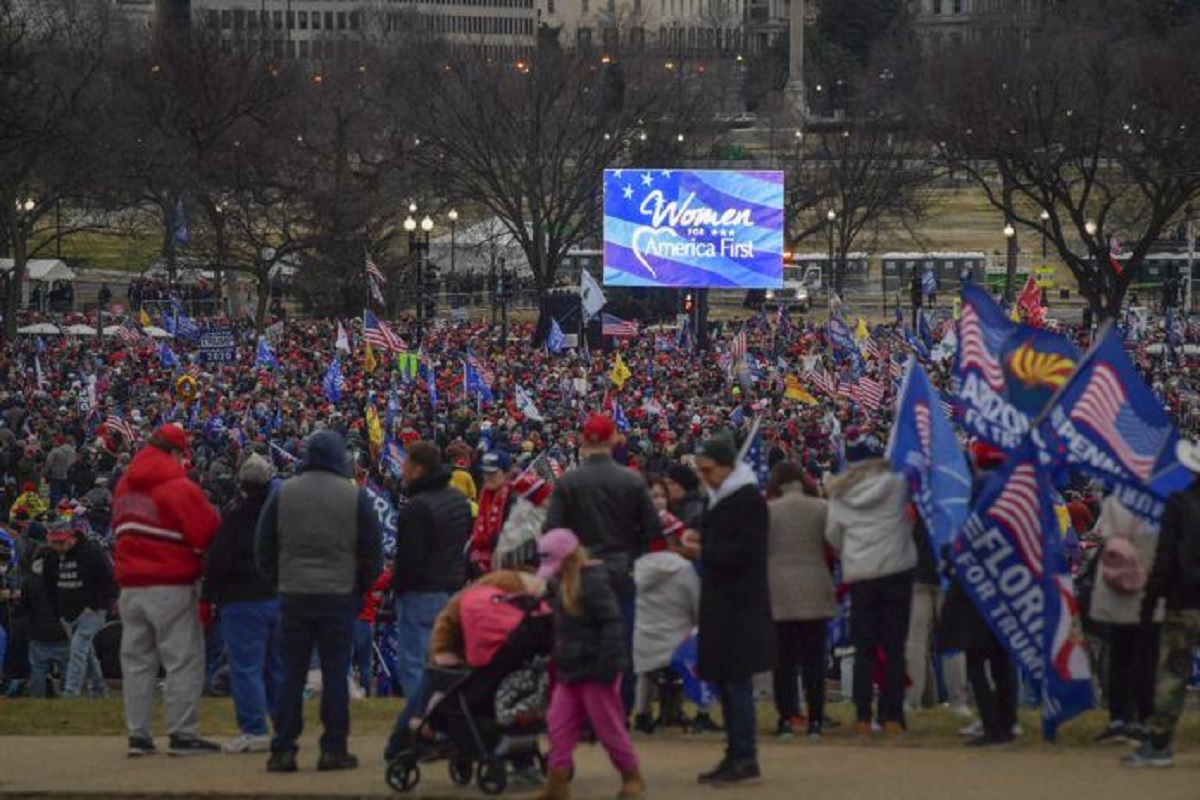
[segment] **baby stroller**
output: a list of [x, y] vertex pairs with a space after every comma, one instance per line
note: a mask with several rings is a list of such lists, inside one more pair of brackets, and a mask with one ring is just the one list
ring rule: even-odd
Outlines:
[[548, 680], [547, 667], [552, 646], [553, 618], [545, 603], [531, 596], [505, 596], [502, 601], [520, 608], [524, 616], [486, 665], [473, 669], [427, 668], [438, 692], [420, 723], [411, 747], [388, 763], [386, 783], [396, 791], [407, 792], [419, 785], [421, 774], [420, 764], [446, 756], [449, 762], [449, 776], [457, 786], [467, 786], [473, 778], [484, 793], [494, 795], [502, 793], [508, 784], [509, 766], [534, 765], [545, 775], [545, 759], [538, 747], [538, 737], [545, 732], [545, 706]]

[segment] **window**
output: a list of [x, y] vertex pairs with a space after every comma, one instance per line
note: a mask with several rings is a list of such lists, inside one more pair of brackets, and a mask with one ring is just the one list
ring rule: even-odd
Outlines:
[[345, 30], [347, 26], [347, 17], [346, 12], [337, 12], [337, 26], [338, 30]]
[[218, 29], [220, 24], [220, 15], [218, 11], [209, 9], [206, 13], [206, 26], [211, 29]]
[[964, 0], [953, 0], [952, 13], [958, 15], [964, 13]]
[[321, 29], [321, 13], [313, 11], [312, 14], [312, 27], [315, 31]]
[[288, 30], [295, 30], [295, 12], [291, 11], [286, 11], [286, 26]]
[[299, 43], [299, 56], [303, 59], [307, 59], [309, 54], [309, 40], [301, 40]]
[[942, 0], [932, 0], [932, 14], [936, 15], [940, 15], [942, 12]]
[[324, 25], [325, 29], [330, 30], [334, 30], [334, 13], [328, 11], [324, 13]]
[[349, 19], [350, 29], [357, 31], [360, 27], [360, 16], [359, 12], [350, 12]]
[[304, 11], [300, 11], [298, 14], [298, 26], [300, 30], [308, 30], [308, 12]]
[[555, 4], [554, 0], [547, 0], [547, 11], [549, 15], [555, 15]]
[[[280, 11], [273, 11], [272, 18], [273, 28], [276, 30], [282, 30], [283, 20], [283, 13]], [[223, 16], [226, 12], [222, 12]]]
[[232, 12], [227, 9], [220, 12], [220, 17], [221, 21], [220, 25], [221, 29], [226, 30], [230, 29], [232, 26]]
[[642, 0], [634, 0], [633, 7], [635, 15], [641, 15], [642, 11]]
[[589, 12], [589, 0], [581, 0], [581, 14], [586, 16]]

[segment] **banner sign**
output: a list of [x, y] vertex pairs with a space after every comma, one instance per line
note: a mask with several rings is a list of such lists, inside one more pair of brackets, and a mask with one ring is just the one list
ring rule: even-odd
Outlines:
[[656, 287], [778, 289], [783, 287], [783, 225], [784, 177], [780, 171], [614, 169], [604, 171], [604, 285], [624, 287]]
[[385, 558], [391, 560], [395, 555], [398, 513], [385, 492], [369, 482], [364, 488], [370, 498], [371, 508], [377, 519], [382, 537], [382, 551]]
[[204, 331], [200, 334], [200, 353], [202, 361], [211, 364], [233, 364], [236, 360], [236, 341], [234, 331], [228, 328], [217, 328]]

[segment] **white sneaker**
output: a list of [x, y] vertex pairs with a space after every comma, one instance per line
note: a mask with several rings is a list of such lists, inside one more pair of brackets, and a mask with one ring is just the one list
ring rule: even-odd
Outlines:
[[958, 735], [965, 738], [976, 738], [983, 735], [983, 725], [982, 721], [976, 721], [958, 730]]
[[266, 735], [256, 735], [243, 733], [225, 743], [222, 749], [226, 753], [230, 754], [266, 752], [270, 750], [271, 737]]
[[974, 715], [969, 705], [963, 704], [951, 705], [949, 711], [956, 716], [968, 719], [972, 718]]

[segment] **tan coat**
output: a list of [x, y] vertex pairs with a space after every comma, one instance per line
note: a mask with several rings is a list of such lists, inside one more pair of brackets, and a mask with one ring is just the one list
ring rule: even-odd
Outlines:
[[[1105, 542], [1114, 537], [1128, 538], [1137, 550], [1147, 573], [1153, 569], [1158, 538], [1140, 519], [1118, 501], [1115, 496], [1110, 495], [1102, 501], [1100, 516], [1095, 527], [1095, 533]], [[1092, 592], [1089, 615], [1095, 622], [1119, 625], [1134, 625], [1139, 624], [1144, 591], [1130, 594], [1121, 594], [1111, 589], [1099, 573], [1099, 565]]]
[[787, 621], [827, 619], [834, 617], [837, 610], [833, 586], [826, 558], [825, 528], [828, 507], [824, 500], [804, 495], [798, 484], [791, 484], [783, 488], [783, 496], [769, 502], [768, 575], [773, 619], [778, 622]]

